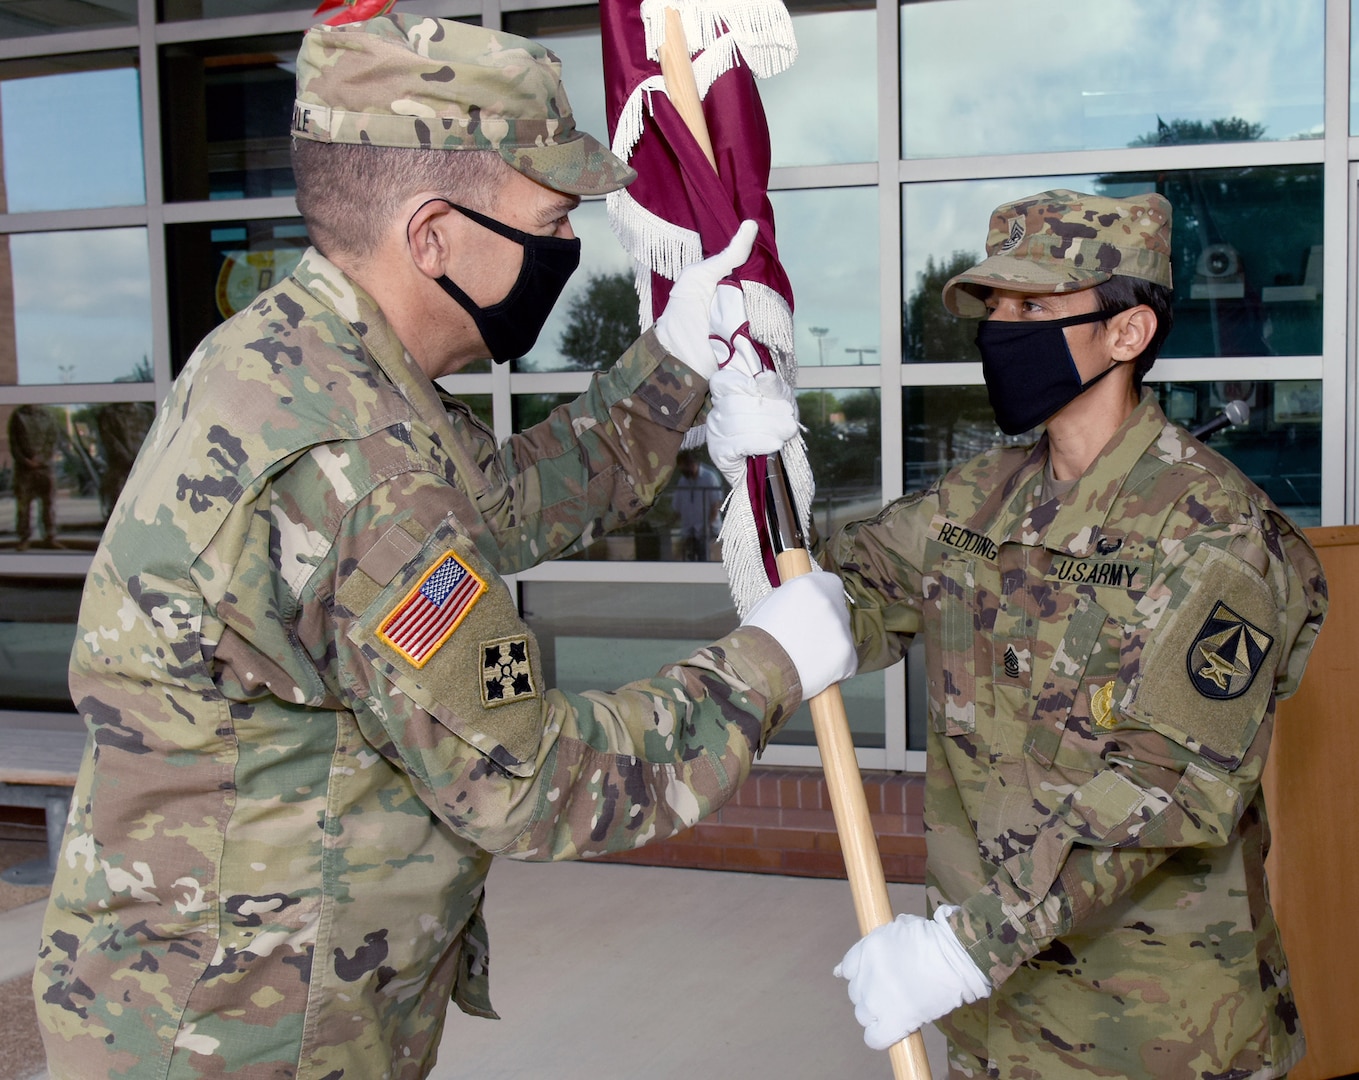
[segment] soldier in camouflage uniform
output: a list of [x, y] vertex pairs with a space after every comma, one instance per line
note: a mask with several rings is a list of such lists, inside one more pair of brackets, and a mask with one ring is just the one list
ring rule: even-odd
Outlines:
[[[702, 358], [671, 355], [657, 324], [578, 399], [504, 444], [431, 379], [506, 348], [506, 322], [540, 324], [557, 293], [530, 269], [574, 243], [566, 213], [583, 193], [604, 193], [631, 178], [626, 166], [574, 127], [553, 56], [525, 39], [441, 20], [399, 16], [310, 31], [299, 54], [295, 165], [301, 206], [315, 243], [293, 273], [207, 337], [189, 361], [148, 437], [89, 572], [71, 668], [71, 692], [91, 731], [42, 937], [34, 987], [52, 1077], [416, 1078], [433, 1066], [450, 997], [465, 1011], [491, 1017], [482, 893], [493, 855], [552, 861], [633, 848], [689, 827], [739, 787], [756, 753], [803, 697], [853, 670], [847, 615], [833, 574], [792, 595], [795, 607], [822, 599], [822, 619], [843, 622], [837, 671], [778, 635], [789, 618], [787, 588], [723, 640], [618, 691], [569, 694], [544, 686], [539, 647], [500, 576], [574, 550], [646, 509], [669, 479], [680, 442], [708, 393]], [[695, 338], [709, 354], [708, 304], [717, 279], [745, 256], [730, 251], [680, 276], [702, 298]], [[471, 306], [451, 301], [440, 275], [462, 283]], [[507, 218], [518, 232], [505, 244], [493, 232]]]
[[926, 811], [930, 920], [906, 915], [855, 944], [839, 967], [870, 1045], [883, 1048], [942, 1015], [954, 1077], [1279, 1077], [1299, 1060], [1305, 1048], [1263, 871], [1269, 833], [1260, 786], [1277, 700], [1295, 691], [1325, 611], [1325, 585], [1318, 559], [1294, 525], [1235, 467], [1168, 420], [1141, 382], [1170, 326], [1170, 206], [1156, 194], [1117, 199], [1051, 191], [999, 207], [992, 219], [985, 261], [946, 283], [943, 303], [954, 315], [977, 318], [985, 378], [1001, 429], [1012, 435], [1047, 421], [1036, 444], [988, 451], [833, 538], [825, 555], [846, 583], [862, 669], [882, 668], [899, 659], [915, 633], [925, 634], [929, 713]]
[[38, 502], [42, 538], [50, 546], [55, 545], [56, 530], [54, 504], [55, 488], [52, 460], [61, 441], [62, 433], [59, 423], [50, 407], [25, 403], [15, 408], [6, 427], [14, 463], [13, 481], [16, 501], [16, 517], [17, 551], [28, 550], [32, 536], [31, 513], [33, 503]]

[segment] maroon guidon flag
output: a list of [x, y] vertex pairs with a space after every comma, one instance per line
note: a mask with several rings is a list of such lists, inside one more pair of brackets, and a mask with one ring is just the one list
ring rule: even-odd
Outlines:
[[[772, 208], [766, 193], [771, 165], [769, 133], [755, 80], [782, 72], [796, 57], [796, 45], [786, 7], [775, 0], [601, 0], [606, 109], [613, 151], [639, 173], [634, 183], [607, 196], [610, 224], [635, 263], [640, 322], [647, 329], [664, 308], [674, 281], [684, 266], [724, 249], [743, 220], [756, 220], [759, 230], [750, 259], [733, 274], [742, 289], [758, 361], [795, 385], [791, 286], [778, 258]], [[751, 458], [745, 491], [735, 491], [727, 504], [722, 531], [723, 554], [738, 611], [743, 613], [779, 579], [764, 524], [765, 459]], [[716, 169], [671, 99], [659, 62], [667, 7], [679, 14]], [[805, 532], [812, 482], [801, 439], [787, 445], [781, 457], [798, 502], [797, 511]]]

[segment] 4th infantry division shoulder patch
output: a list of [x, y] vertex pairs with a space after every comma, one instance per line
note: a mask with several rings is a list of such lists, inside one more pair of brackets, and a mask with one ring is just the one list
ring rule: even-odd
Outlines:
[[1188, 650], [1186, 661], [1191, 683], [1201, 696], [1218, 700], [1229, 700], [1244, 694], [1261, 668], [1274, 639], [1219, 601], [1215, 606]]
[[383, 621], [378, 630], [377, 637], [390, 646], [416, 668], [421, 668], [449, 638], [485, 591], [485, 583], [452, 553], [448, 552], [434, 562], [414, 588], [402, 599]]
[[492, 707], [537, 695], [530, 658], [528, 639], [522, 636], [515, 636], [494, 641], [482, 643], [483, 663], [483, 706]]

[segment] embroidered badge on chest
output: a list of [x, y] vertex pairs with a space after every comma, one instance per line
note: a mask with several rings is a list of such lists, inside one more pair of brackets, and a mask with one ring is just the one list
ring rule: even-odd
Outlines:
[[1192, 685], [1202, 696], [1217, 700], [1230, 700], [1246, 692], [1260, 670], [1274, 639], [1219, 601], [1189, 648], [1186, 663]]
[[1003, 657], [1003, 666], [1006, 676], [1012, 679], [1018, 678], [1021, 672], [1019, 659], [1013, 645], [1007, 645]]
[[378, 630], [377, 637], [390, 646], [416, 668], [422, 668], [454, 632], [485, 591], [485, 583], [450, 551], [435, 561], [418, 583], [396, 606], [383, 621]]
[[483, 644], [483, 704], [489, 708], [536, 695], [527, 638], [523, 637], [512, 637]]

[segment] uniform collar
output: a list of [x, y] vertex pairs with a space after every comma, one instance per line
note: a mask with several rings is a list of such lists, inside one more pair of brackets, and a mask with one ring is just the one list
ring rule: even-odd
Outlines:
[[376, 302], [368, 293], [314, 247], [308, 247], [293, 274], [304, 288], [353, 327], [376, 364], [420, 417], [430, 424], [441, 422], [445, 413], [434, 384], [405, 349]]
[[[1143, 387], [1141, 399], [1070, 491], [1060, 500], [1040, 504], [1035, 493], [1041, 489], [1042, 469], [1035, 470], [1021, 496], [1028, 499], [1027, 511], [1019, 522], [1008, 531], [1013, 538], [1026, 537], [1029, 544], [1036, 536], [1045, 547], [1080, 557], [1092, 555], [1121, 488], [1136, 464], [1162, 433], [1167, 421], [1152, 391]], [[1041, 462], [1046, 463], [1047, 439], [1046, 433], [1035, 449], [1035, 457], [1042, 451]]]

